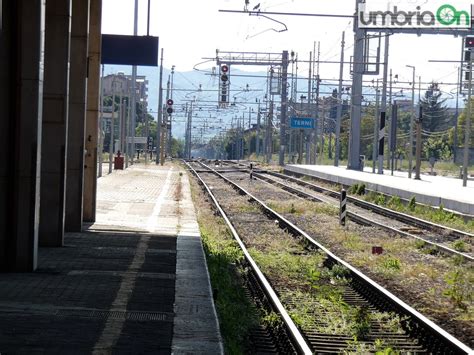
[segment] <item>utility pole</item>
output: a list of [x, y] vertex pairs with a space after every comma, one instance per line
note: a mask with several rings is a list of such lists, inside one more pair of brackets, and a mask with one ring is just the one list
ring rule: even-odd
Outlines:
[[267, 138], [268, 130], [268, 121], [270, 96], [269, 91], [269, 81], [270, 83], [269, 76], [269, 71], [267, 71], [266, 92], [265, 97], [264, 95], [265, 101], [265, 107], [264, 126], [265, 128], [263, 142], [263, 154], [264, 160], [266, 160], [267, 154], [267, 150], [268, 136]]
[[314, 148], [314, 158], [315, 164], [317, 164], [318, 156], [317, 152], [318, 132], [318, 126], [320, 126], [321, 122], [320, 123], [319, 106], [320, 84], [320, 43], [318, 40], [317, 55], [317, 60], [316, 58], [316, 54], [315, 52], [316, 66], [316, 100], [315, 107], [316, 113], [315, 111], [316, 122], [315, 127]]
[[385, 127], [386, 121], [386, 106], [387, 79], [388, 69], [389, 47], [389, 34], [388, 30], [385, 34], [384, 51], [384, 58], [383, 77], [382, 88], [381, 107], [379, 129], [379, 136], [378, 159], [378, 174], [383, 174], [384, 152]]
[[281, 119], [280, 124], [280, 144], [279, 165], [284, 167], [284, 157], [286, 146], [286, 128], [288, 120], [287, 119], [287, 81], [288, 59], [288, 52], [286, 49], [282, 54], [282, 69], [281, 92], [281, 111], [280, 115]]
[[334, 166], [339, 166], [340, 146], [340, 133], [341, 129], [342, 107], [342, 93], [343, 73], [344, 59], [345, 37], [345, 33], [343, 30], [342, 34], [341, 47], [340, 64], [339, 81], [338, 90], [338, 94], [337, 98], [338, 102], [336, 117], [336, 130], [335, 145], [335, 149]]
[[420, 180], [421, 158], [422, 137], [421, 135], [423, 115], [422, 113], [421, 94], [421, 76], [419, 76], [418, 87], [418, 93], [419, 99], [418, 103], [419, 113], [418, 117], [416, 121], [416, 130], [417, 128], [416, 135], [416, 155], [415, 160], [416, 158], [416, 164], [415, 179]]
[[[321, 135], [320, 148], [319, 161], [322, 166], [323, 162], [324, 144], [324, 131], [325, 121], [326, 107], [326, 103], [323, 99], [322, 112], [320, 117], [321, 125], [321, 129], [320, 131]], [[319, 91], [319, 86], [318, 89]]]
[[460, 87], [462, 84], [462, 63], [461, 65], [458, 69], [458, 78], [459, 82], [457, 86], [456, 98], [455, 113], [454, 129], [453, 142], [453, 163], [457, 163], [456, 162], [458, 143], [458, 127], [459, 105], [459, 95]]
[[391, 106], [391, 129], [390, 133], [391, 139], [390, 145], [391, 157], [391, 162], [390, 167], [392, 177], [394, 174], [394, 164], [396, 145], [396, 138], [398, 114], [398, 107], [396, 101]]
[[[296, 108], [295, 106], [297, 101], [296, 96], [296, 91], [297, 93], [296, 86], [297, 80], [295, 74], [295, 52], [291, 51], [290, 55], [291, 59], [291, 91], [290, 95], [291, 111], [292, 116], [296, 116]], [[291, 129], [289, 130], [288, 157], [288, 162], [291, 163], [291, 161], [293, 154], [293, 130]]]
[[266, 136], [267, 140], [267, 163], [271, 162], [273, 146], [273, 126], [272, 128], [273, 122], [272, 123], [273, 113], [273, 96], [270, 92], [270, 104], [267, 123], [267, 132]]
[[465, 135], [463, 163], [463, 187], [467, 186], [468, 171], [469, 159], [470, 132], [471, 118], [471, 107], [472, 85], [472, 72], [473, 56], [471, 55], [469, 59], [469, 69], [468, 73], [469, 73], [467, 105], [467, 110], [465, 128]]
[[194, 102], [192, 100], [189, 115], [189, 122], [188, 141], [188, 159], [192, 158], [191, 157], [192, 145], [192, 120], [193, 108], [193, 104]]
[[[392, 152], [391, 147], [391, 139], [392, 139], [391, 135], [392, 129], [391, 131], [391, 126], [393, 123], [391, 119], [387, 121], [387, 133], [388, 131], [387, 138], [388, 151], [387, 158], [387, 169], [390, 169], [390, 161]], [[390, 73], [389, 75], [390, 79], [389, 96], [388, 103], [389, 101], [390, 113], [391, 116], [392, 106], [392, 69], [390, 69]]]
[[[164, 165], [165, 157], [165, 153], [167, 145], [167, 144], [168, 126], [169, 114], [166, 112], [163, 118], [163, 126], [161, 132], [161, 142], [160, 157], [160, 161], [162, 167]], [[169, 99], [170, 89], [170, 76], [168, 76], [167, 86], [166, 99], [167, 100]]]
[[124, 99], [123, 97], [122, 108], [123, 116], [122, 123], [123, 121], [122, 132], [122, 150], [123, 148], [122, 154], [123, 152], [122, 156], [125, 158], [127, 150], [126, 138], [127, 132], [127, 111], [128, 113], [127, 107], [125, 104], [125, 99], [127, 99], [127, 104], [128, 102], [128, 97], [125, 95]]
[[241, 129], [240, 133], [241, 149], [241, 159], [244, 159], [245, 145], [245, 139], [244, 135], [245, 125], [245, 113], [243, 112], [242, 111]]
[[[132, 109], [131, 125], [130, 129], [131, 143], [131, 164], [133, 165], [134, 161], [135, 145], [135, 139], [136, 117], [136, 81], [137, 69], [136, 65], [132, 65], [132, 83], [131, 87], [132, 95], [131, 101]], [[138, 30], [138, 0], [135, 0], [134, 9], [134, 36], [137, 36]]]
[[[360, 140], [361, 118], [362, 89], [362, 85], [364, 70], [364, 50], [365, 30], [360, 28], [359, 29], [358, 18], [357, 15], [354, 20], [354, 45], [353, 68], [353, 75], [351, 95], [351, 112], [350, 116], [351, 120], [351, 125], [349, 141], [349, 148], [348, 169], [356, 170], [360, 170]], [[366, 2], [364, 0], [356, 0], [356, 11], [357, 13], [359, 4]]]
[[98, 177], [102, 177], [103, 154], [104, 133], [103, 130], [103, 119], [104, 107], [103, 103], [104, 97], [104, 87], [103, 83], [104, 77], [104, 64], [102, 64], [101, 86], [100, 97], [100, 111], [99, 132], [100, 136], [99, 137], [99, 151], [98, 158], [99, 162], [98, 171]]
[[[147, 105], [144, 105], [144, 108], [142, 105], [142, 111], [144, 116], [145, 124], [145, 134], [146, 138], [145, 149], [145, 165], [149, 164], [148, 163], [148, 159], [149, 141], [149, 125], [148, 116]], [[142, 103], [145, 104], [145, 102]]]
[[[169, 156], [171, 156], [172, 136], [172, 114], [171, 114], [167, 117], [169, 117], [169, 122], [167, 123], [169, 128], [168, 129], [168, 149], [167, 149]], [[173, 99], [173, 89], [174, 71], [175, 67], [176, 66], [172, 65], [171, 72], [170, 95], [169, 97], [172, 101]]]
[[129, 135], [131, 123], [131, 105], [130, 101], [131, 95], [131, 89], [129, 85], [127, 85], [128, 87], [127, 108], [126, 124], [125, 139], [125, 150], [126, 148], [125, 155], [125, 167], [128, 168], [129, 164], [129, 159], [130, 151], [131, 147], [127, 138]]
[[115, 75], [113, 76], [112, 85], [112, 95], [113, 93], [112, 100], [112, 108], [111, 119], [110, 130], [109, 151], [109, 174], [113, 173], [112, 172], [112, 169], [114, 149], [114, 123], [115, 103]]
[[[185, 141], [184, 156], [189, 159], [188, 156], [188, 147], [189, 143], [188, 139], [189, 135], [188, 136], [189, 130], [189, 115], [188, 108], [188, 104], [186, 101], [185, 108], [185, 116], [186, 120], [185, 133]], [[191, 104], [192, 106], [192, 103]]]
[[[316, 104], [311, 106], [310, 109], [311, 116], [315, 121], [314, 127], [311, 131], [310, 142], [310, 164], [316, 164], [316, 156], [317, 128], [318, 123], [317, 118], [317, 114], [315, 106], [318, 105], [318, 99], [316, 99], [316, 90], [314, 86], [314, 80], [313, 80], [311, 94], [312, 94], [311, 98], [311, 102], [313, 102]], [[310, 64], [312, 71], [312, 75], [316, 80], [316, 85], [318, 85], [318, 79], [315, 74], [316, 74], [316, 41], [313, 41], [313, 50], [312, 52], [313, 56], [312, 61]], [[317, 64], [318, 72], [319, 74], [319, 61]], [[296, 96], [296, 90], [295, 93]]]
[[[316, 99], [315, 106], [315, 118], [316, 120], [315, 125], [314, 146], [314, 160], [315, 164], [317, 164], [318, 156], [317, 152], [318, 132], [318, 127], [320, 124], [319, 105], [320, 85], [319, 73], [319, 69], [318, 70], [318, 74], [316, 74], [316, 96], [315, 101]], [[319, 68], [319, 64], [318, 67]]]
[[256, 145], [256, 154], [257, 158], [259, 157], [260, 153], [260, 128], [261, 120], [260, 103], [260, 99], [258, 102], [257, 122], [257, 126]]
[[416, 180], [420, 180], [421, 155], [421, 137], [422, 115], [422, 107], [420, 102], [419, 107], [419, 116], [416, 121], [416, 161], [415, 174], [415, 178]]
[[250, 131], [251, 128], [251, 107], [249, 107], [249, 122], [248, 127]]
[[[307, 99], [308, 105], [308, 112], [311, 112], [311, 108], [312, 86], [312, 53], [310, 50], [309, 57], [309, 65], [308, 86]], [[311, 142], [313, 141], [314, 137], [314, 129], [312, 129], [310, 134], [310, 138], [306, 143], [306, 156], [305, 163], [307, 164], [311, 163], [311, 158], [310, 160], [311, 152]], [[311, 114], [310, 116], [313, 118]]]
[[163, 55], [164, 51], [162, 47], [161, 52], [160, 64], [159, 85], [158, 110], [157, 115], [157, 122], [156, 145], [156, 164], [159, 164], [160, 159], [161, 145], [161, 135], [163, 116], [163, 109], [162, 94], [163, 90], [162, 86], [163, 68]]
[[379, 127], [378, 126], [379, 104], [379, 79], [376, 79], [376, 102], [374, 120], [374, 128], [373, 135], [374, 133], [373, 142], [373, 150], [372, 155], [373, 153], [372, 162], [372, 173], [375, 173], [376, 169], [376, 164], [378, 147], [377, 142], [378, 144], [378, 131]]
[[413, 149], [413, 128], [415, 112], [415, 104], [414, 100], [415, 90], [415, 67], [410, 65], [406, 65], [406, 67], [412, 68], [412, 114], [410, 119], [409, 136], [409, 160], [408, 177], [411, 178], [412, 176], [412, 171]]
[[123, 112], [122, 101], [123, 97], [122, 90], [122, 82], [120, 82], [119, 102], [119, 116], [118, 114], [119, 120], [119, 124], [118, 129], [119, 127], [118, 137], [119, 147], [116, 149], [119, 150], [123, 153], [123, 142], [122, 138], [123, 134]]

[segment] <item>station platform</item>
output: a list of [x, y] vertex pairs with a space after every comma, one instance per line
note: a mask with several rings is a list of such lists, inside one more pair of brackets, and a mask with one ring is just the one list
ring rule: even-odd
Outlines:
[[366, 168], [362, 171], [349, 170], [345, 167], [338, 167], [323, 165], [286, 165], [284, 169], [287, 171], [313, 176], [336, 183], [349, 186], [358, 183], [364, 183], [368, 189], [379, 192], [384, 194], [395, 195], [408, 200], [415, 196], [417, 202], [432, 206], [439, 206], [442, 204], [444, 208], [463, 214], [474, 216], [474, 181], [471, 179], [467, 181], [467, 186], [463, 188], [461, 179], [421, 174], [421, 180], [413, 180], [414, 174], [410, 180], [407, 172], [395, 171], [392, 177], [390, 170], [385, 170], [383, 174], [372, 173], [372, 168]]
[[145, 353], [162, 354], [223, 354], [223, 347], [198, 226], [191, 197], [189, 180], [185, 172], [175, 165], [157, 166], [153, 164], [146, 166], [137, 164], [123, 171], [117, 171], [98, 180], [96, 223], [87, 226], [83, 232], [66, 234], [63, 248], [39, 248], [39, 267], [35, 273], [15, 274], [0, 274], [0, 354], [81, 354], [85, 353], [102, 354], [120, 353], [139, 354]]

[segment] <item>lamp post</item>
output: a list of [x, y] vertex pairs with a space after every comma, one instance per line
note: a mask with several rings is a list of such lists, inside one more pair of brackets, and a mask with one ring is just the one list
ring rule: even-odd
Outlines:
[[100, 110], [99, 131], [100, 135], [99, 144], [99, 151], [98, 158], [99, 162], [98, 171], [98, 177], [102, 177], [103, 152], [104, 140], [104, 130], [103, 126], [104, 118], [103, 120], [104, 106], [103, 102], [104, 98], [104, 63], [102, 66], [102, 70], [100, 86], [101, 87], [100, 96]]
[[373, 140], [372, 163], [372, 173], [376, 173], [376, 165], [378, 148], [379, 132], [379, 124], [378, 120], [379, 114], [379, 92], [380, 94], [379, 85], [379, 79], [376, 79], [376, 81], [372, 80], [372, 84], [376, 83], [375, 84], [375, 97], [376, 95], [375, 104], [374, 124], [374, 128], [373, 135], [374, 135]]
[[[169, 119], [169, 122], [166, 123], [169, 125], [168, 139], [167, 146], [168, 144], [167, 150], [170, 157], [171, 155], [171, 151], [172, 143], [171, 145], [172, 137], [172, 115], [170, 114], [168, 115]], [[171, 70], [170, 92], [170, 94], [169, 98], [172, 99], [173, 99], [173, 84], [175, 69], [175, 65], [172, 65]]]
[[114, 127], [115, 99], [115, 88], [116, 78], [114, 73], [112, 83], [112, 108], [110, 126], [110, 130], [109, 151], [109, 167], [108, 171], [110, 175], [111, 174], [113, 169], [113, 165], [114, 145]]
[[471, 104], [472, 91], [472, 67], [473, 61], [471, 56], [469, 62], [468, 89], [467, 104], [467, 108], [465, 128], [465, 137], [463, 157], [463, 187], [467, 187], [467, 181], [469, 158], [470, 134], [472, 103]]
[[415, 89], [415, 66], [407, 65], [405, 66], [411, 68], [412, 68], [412, 114], [410, 119], [409, 136], [409, 166], [408, 177], [411, 178], [412, 176], [412, 172], [413, 150], [413, 127], [415, 112], [415, 105], [414, 101]]
[[419, 115], [416, 121], [416, 158], [415, 175], [415, 179], [420, 180], [421, 157], [421, 151], [422, 139], [421, 134], [422, 118], [423, 120], [422, 113], [422, 108], [420, 99], [421, 95], [421, 76], [419, 76]]

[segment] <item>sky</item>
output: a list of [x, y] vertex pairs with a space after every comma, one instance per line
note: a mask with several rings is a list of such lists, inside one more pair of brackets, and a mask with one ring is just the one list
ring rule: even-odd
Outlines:
[[[292, 16], [270, 16], [286, 25], [287, 31], [275, 32], [284, 28], [281, 24], [262, 17], [218, 12], [221, 10], [244, 10], [245, 0], [173, 0], [168, 1], [150, 0], [151, 6], [150, 34], [160, 38], [160, 47], [164, 48], [164, 66], [168, 68], [175, 64], [177, 71], [189, 71], [195, 67], [204, 68], [214, 66], [213, 62], [202, 63], [204, 58], [215, 57], [216, 49], [223, 51], [243, 51], [280, 52], [285, 49], [297, 51], [299, 60], [307, 60], [316, 40], [320, 46], [320, 59], [324, 61], [339, 60], [341, 35], [344, 30], [346, 34], [345, 57], [347, 61], [353, 54], [353, 26], [351, 18], [335, 18]], [[405, 65], [415, 66], [416, 77], [421, 76], [422, 82], [436, 81], [445, 83], [456, 81], [457, 63], [428, 62], [431, 60], [458, 61], [461, 55], [462, 46], [461, 39], [445, 35], [415, 35], [397, 34], [390, 37], [389, 67], [402, 80], [411, 81], [412, 70]], [[352, 15], [355, 9], [355, 0], [249, 0], [249, 9], [260, 3], [260, 11]], [[133, 16], [134, 0], [103, 0], [103, 16], [102, 33], [133, 34]], [[147, 0], [139, 0], [138, 35], [146, 35], [147, 19], [146, 13]], [[322, 78], [337, 78], [339, 69], [337, 64], [320, 64], [320, 73]], [[301, 62], [298, 70], [307, 74], [307, 64]], [[252, 68], [246, 67], [245, 70], [261, 70], [261, 68]], [[344, 77], [349, 78], [348, 67]], [[407, 2], [417, 2], [417, 0], [403, 0]], [[395, 3], [404, 3], [400, 0], [396, 0]]]
[[[181, 105], [194, 94], [201, 81], [195, 81], [189, 71], [196, 69], [205, 71], [215, 66], [216, 49], [222, 51], [265, 52], [280, 53], [284, 50], [295, 51], [299, 57], [298, 77], [307, 76], [309, 55], [317, 42], [320, 49], [319, 77], [327, 81], [339, 79], [339, 63], [322, 63], [326, 61], [340, 61], [342, 31], [345, 31], [345, 61], [349, 61], [353, 55], [354, 43], [353, 21], [351, 17], [284, 16], [269, 15], [272, 20], [259, 16], [250, 16], [246, 13], [223, 13], [218, 10], [244, 10], [246, 0], [150, 0], [150, 35], [159, 36], [159, 47], [164, 49], [164, 67], [169, 69], [173, 64], [178, 75], [193, 92], [176, 91], [173, 98]], [[461, 38], [448, 35], [434, 35], [396, 34], [390, 36], [389, 65], [394, 77], [398, 76], [399, 83], [394, 85], [393, 94], [401, 99], [411, 99], [411, 85], [413, 69], [406, 65], [415, 66], [416, 90], [421, 80], [421, 96], [431, 82], [438, 82], [449, 106], [455, 106], [459, 62], [463, 50]], [[261, 11], [313, 14], [354, 15], [357, 0], [248, 0], [249, 11], [258, 5]], [[102, 33], [133, 35], [134, 0], [103, 0]], [[147, 0], [138, 0], [139, 7], [138, 26], [138, 35], [147, 35]], [[389, 6], [423, 5], [432, 0], [392, 0]], [[257, 79], [249, 80], [251, 87], [260, 90], [263, 96], [266, 84]], [[202, 92], [197, 100], [217, 100], [216, 93]], [[457, 7], [470, 5], [470, 0], [449, 0]], [[382, 77], [382, 68], [378, 76], [364, 76], [365, 85], [371, 85], [369, 81]], [[180, 136], [185, 129], [182, 122], [172, 127]], [[262, 67], [237, 67], [245, 71], [265, 71]], [[344, 80], [351, 80], [349, 65], [344, 66]], [[151, 97], [156, 96], [156, 88], [150, 88]], [[388, 6], [389, 1], [377, 0], [366, 0], [382, 2]], [[375, 46], [371, 45], [371, 54], [375, 54]], [[216, 84], [208, 75], [206, 81]], [[459, 104], [461, 108], [465, 105], [461, 97]], [[244, 94], [238, 94], [239, 99], [245, 100]], [[231, 116], [242, 113], [226, 112]], [[179, 121], [176, 113], [174, 118]]]

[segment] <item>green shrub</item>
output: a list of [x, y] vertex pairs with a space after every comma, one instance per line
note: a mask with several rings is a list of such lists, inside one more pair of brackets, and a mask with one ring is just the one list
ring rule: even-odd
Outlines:
[[353, 335], [354, 335], [356, 339], [361, 340], [365, 339], [369, 333], [370, 327], [371, 315], [367, 307], [361, 306], [363, 307], [356, 307], [353, 315], [352, 316], [354, 323], [352, 326]]
[[384, 268], [397, 271], [401, 269], [401, 264], [399, 259], [398, 258], [388, 257], [384, 259], [382, 265]]
[[471, 292], [471, 284], [467, 277], [463, 272], [461, 268], [459, 268], [456, 270], [451, 272], [446, 275], [445, 280], [447, 284], [447, 288], [444, 290], [443, 294], [449, 298], [454, 305], [462, 309], [467, 309], [467, 304], [471, 302], [473, 296]]
[[402, 206], [401, 200], [399, 196], [392, 196], [386, 205], [390, 208], [397, 210], [403, 207]]
[[467, 251], [466, 244], [463, 240], [456, 240], [456, 241], [452, 243], [453, 248], [458, 251], [463, 252]]
[[359, 190], [359, 186], [356, 182], [356, 184], [352, 185], [348, 190], [349, 193], [353, 194], [357, 194], [358, 188]]
[[410, 200], [408, 206], [408, 207], [410, 211], [414, 211], [416, 207], [416, 199], [414, 195]]
[[418, 249], [422, 249], [426, 246], [426, 242], [423, 240], [419, 240], [419, 239], [415, 241], [415, 247]]
[[365, 184], [360, 184], [357, 189], [356, 193], [358, 194], [356, 195], [364, 195], [365, 193]]
[[384, 195], [380, 193], [376, 193], [375, 195], [374, 202], [375, 204], [383, 206], [384, 204], [385, 206], [385, 197]]
[[290, 209], [289, 213], [290, 212], [292, 214], [296, 213], [296, 210], [294, 205], [292, 202]]

